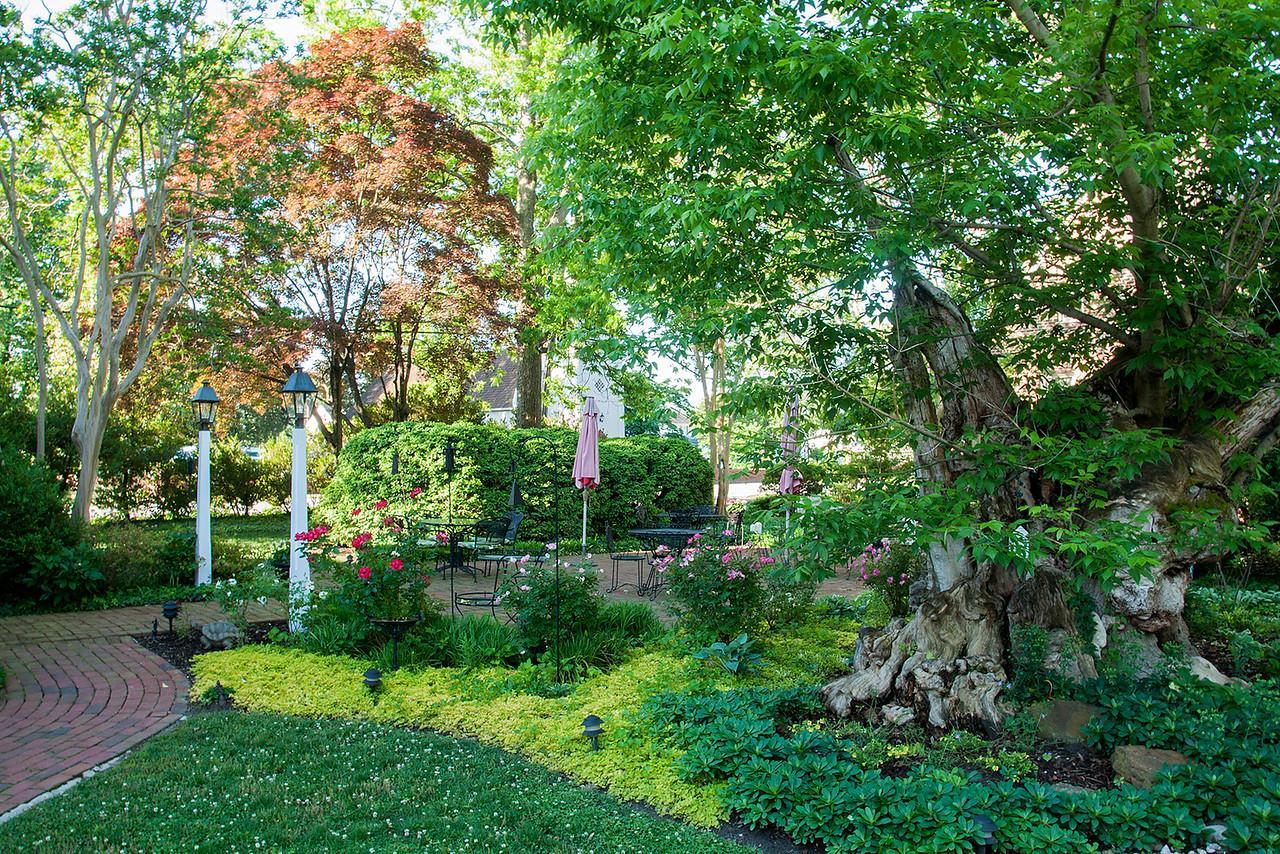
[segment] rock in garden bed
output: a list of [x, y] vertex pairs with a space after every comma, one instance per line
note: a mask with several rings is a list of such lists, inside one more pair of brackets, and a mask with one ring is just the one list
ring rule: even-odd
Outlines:
[[1159, 772], [1165, 767], [1184, 765], [1189, 761], [1186, 756], [1176, 751], [1151, 748], [1134, 745], [1124, 745], [1116, 748], [1111, 757], [1111, 763], [1118, 778], [1139, 788], [1148, 789], [1153, 785]]
[[[201, 629], [194, 627], [185, 632], [176, 630], [173, 634], [161, 629], [154, 636], [150, 633], [134, 637], [141, 645], [192, 677], [191, 663], [193, 657], [211, 651], [203, 643]], [[276, 628], [283, 630], [287, 627], [286, 619], [250, 624], [246, 634], [239, 642], [247, 644], [266, 643], [271, 629]]]

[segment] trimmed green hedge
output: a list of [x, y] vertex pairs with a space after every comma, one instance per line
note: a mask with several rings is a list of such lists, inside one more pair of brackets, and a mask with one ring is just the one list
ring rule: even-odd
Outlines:
[[[412, 515], [447, 515], [449, 508], [449, 483], [443, 469], [444, 442], [451, 437], [456, 446], [452, 498], [454, 516], [485, 518], [499, 515], [508, 509], [511, 484], [511, 461], [516, 460], [518, 485], [525, 515], [520, 538], [549, 539], [554, 536], [558, 509], [560, 533], [570, 539], [580, 530], [581, 492], [573, 486], [571, 475], [578, 433], [566, 428], [512, 429], [494, 425], [418, 423], [392, 423], [360, 432], [344, 446], [333, 479], [323, 493], [322, 513], [335, 527], [346, 524], [354, 507], [367, 508], [380, 498], [390, 500], [393, 512], [411, 511], [410, 490], [420, 487], [424, 492], [412, 502]], [[637, 506], [643, 506], [649, 513], [711, 503], [713, 469], [697, 448], [684, 439], [653, 436], [603, 439], [600, 446], [601, 486], [592, 493], [589, 533], [602, 534], [608, 522], [619, 535], [637, 524]]]

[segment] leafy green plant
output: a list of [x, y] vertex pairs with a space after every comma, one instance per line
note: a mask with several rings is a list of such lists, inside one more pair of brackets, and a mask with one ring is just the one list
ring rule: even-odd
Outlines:
[[526, 558], [522, 558], [516, 569], [503, 584], [499, 592], [502, 606], [512, 612], [519, 641], [523, 649], [537, 654], [552, 647], [558, 633], [562, 642], [573, 632], [596, 627], [600, 619], [602, 600], [597, 591], [599, 576], [596, 566], [588, 561], [570, 563], [553, 557], [547, 565], [538, 565]]
[[717, 642], [693, 653], [694, 659], [713, 662], [727, 673], [733, 676], [745, 675], [757, 669], [763, 659], [762, 655], [756, 651], [753, 643], [745, 632], [728, 642]]
[[1053, 696], [1060, 691], [1063, 681], [1060, 675], [1049, 671], [1045, 664], [1049, 645], [1049, 636], [1044, 628], [1030, 624], [1020, 624], [1010, 628], [1012, 675], [1010, 682], [1010, 696], [1022, 703], [1034, 702]]
[[81, 542], [38, 555], [26, 579], [28, 587], [42, 604], [56, 608], [70, 607], [82, 600], [101, 591], [105, 585], [105, 578], [99, 566], [97, 554], [89, 544]]

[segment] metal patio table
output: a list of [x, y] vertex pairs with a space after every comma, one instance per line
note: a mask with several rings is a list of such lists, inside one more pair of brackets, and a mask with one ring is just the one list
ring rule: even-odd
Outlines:
[[[658, 546], [664, 545], [678, 558], [683, 554], [693, 536], [703, 534], [700, 530], [692, 528], [644, 528], [630, 529], [628, 533], [645, 542], [651, 551], [656, 551]], [[655, 567], [651, 559], [648, 576], [637, 589], [638, 595], [654, 599], [666, 583]]]

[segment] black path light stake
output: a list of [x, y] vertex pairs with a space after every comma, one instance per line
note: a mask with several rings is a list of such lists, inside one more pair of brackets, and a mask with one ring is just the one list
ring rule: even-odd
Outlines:
[[602, 719], [593, 714], [589, 714], [583, 721], [583, 735], [589, 739], [593, 751], [599, 750], [599, 737], [603, 734]]
[[363, 681], [367, 688], [372, 692], [376, 692], [382, 684], [381, 673], [377, 668], [371, 667], [363, 674]]
[[180, 604], [174, 600], [170, 600], [163, 603], [162, 608], [162, 615], [168, 622], [169, 634], [174, 635], [173, 622], [178, 615], [181, 609]]
[[997, 850], [996, 845], [996, 826], [990, 817], [982, 814], [975, 816], [974, 820], [982, 834], [982, 838], [975, 850], [981, 854], [993, 854]]

